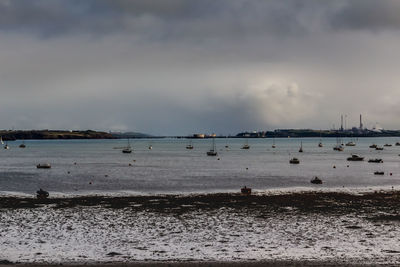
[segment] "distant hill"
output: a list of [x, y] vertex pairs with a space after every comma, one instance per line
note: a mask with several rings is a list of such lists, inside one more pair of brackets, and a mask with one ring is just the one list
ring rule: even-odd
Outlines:
[[115, 137], [109, 133], [89, 130], [83, 131], [76, 131], [54, 130], [29, 130], [25, 131], [19, 130], [0, 130], [0, 136], [6, 141], [10, 141], [19, 139], [23, 139], [27, 140], [32, 139], [114, 139]]
[[111, 132], [110, 134], [115, 138], [157, 138], [151, 135], [137, 132]]

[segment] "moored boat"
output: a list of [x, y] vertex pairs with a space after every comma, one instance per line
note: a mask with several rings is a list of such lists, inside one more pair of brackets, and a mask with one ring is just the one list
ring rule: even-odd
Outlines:
[[215, 138], [211, 139], [213, 140], [211, 149], [208, 151], [207, 152], [207, 156], [217, 156], [217, 154], [218, 154], [216, 149]]
[[369, 159], [368, 162], [371, 163], [383, 163], [383, 160], [381, 159], [375, 158], [377, 159]]
[[294, 157], [295, 158], [290, 159], [289, 163], [292, 164], [299, 164], [300, 162], [300, 160], [299, 159]]
[[347, 158], [348, 161], [363, 161], [364, 159], [364, 157], [361, 157], [355, 154], [351, 155], [353, 156]]
[[48, 163], [40, 163], [42, 164], [38, 164], [36, 167], [39, 169], [50, 169], [51, 167], [52, 166]]
[[248, 187], [245, 186], [241, 188], [241, 193], [245, 195], [250, 195], [252, 191], [252, 189]]
[[316, 177], [313, 178], [310, 182], [313, 184], [322, 184], [323, 183], [321, 179], [316, 176]]

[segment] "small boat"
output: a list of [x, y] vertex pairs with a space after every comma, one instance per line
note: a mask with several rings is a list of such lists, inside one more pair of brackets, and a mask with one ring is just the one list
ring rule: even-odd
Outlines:
[[300, 163], [299, 159], [294, 157], [295, 158], [290, 159], [289, 163], [292, 164], [299, 164]]
[[229, 145], [225, 145], [225, 148], [229, 148]]
[[316, 177], [313, 178], [310, 182], [313, 184], [322, 184], [323, 183], [321, 179], [316, 176]]
[[318, 147], [323, 147], [322, 139], [321, 136], [322, 138], [321, 129], [320, 132], [320, 139], [319, 140]]
[[246, 139], [246, 143], [240, 148], [243, 149], [250, 149], [250, 147], [248, 143], [248, 139]]
[[383, 163], [383, 160], [381, 159], [375, 158], [377, 159], [369, 159], [368, 162], [371, 163]]
[[378, 147], [378, 145], [375, 149], [375, 150], [379, 150], [380, 151], [385, 149], [382, 147]]
[[376, 171], [375, 170], [374, 175], [384, 175], [384, 172], [382, 171]]
[[241, 188], [241, 193], [245, 195], [250, 195], [252, 191], [252, 189], [248, 187], [245, 186]]
[[353, 154], [352, 156], [347, 158], [348, 161], [363, 161], [364, 159], [364, 157], [361, 157], [357, 155]]
[[352, 141], [348, 142], [347, 141], [346, 146], [356, 146], [356, 144]]
[[395, 146], [400, 146], [400, 142], [397, 142], [396, 141]]
[[213, 140], [211, 149], [208, 151], [207, 152], [207, 156], [217, 156], [217, 154], [218, 154], [216, 149], [215, 138], [211, 139]]
[[43, 164], [38, 164], [36, 167], [39, 169], [50, 169], [51, 167], [52, 166], [48, 163], [41, 163]]
[[343, 151], [344, 150], [343, 146], [339, 145], [337, 145], [333, 147], [333, 150], [338, 151]]
[[301, 143], [301, 147], [300, 145], [299, 152], [302, 153], [303, 152], [302, 141]]
[[186, 149], [193, 149], [194, 148], [192, 144], [192, 140], [190, 140], [190, 142], [187, 146], [186, 144]]
[[151, 150], [152, 150], [153, 146], [152, 148], [152, 145], [149, 145], [148, 149]]
[[24, 142], [20, 144], [19, 147], [20, 148], [26, 148], [26, 145], [24, 143]]
[[276, 148], [275, 139], [274, 137], [273, 140], [272, 148]]
[[122, 153], [132, 153], [132, 149], [130, 144], [130, 140], [128, 138], [128, 143], [126, 147], [122, 149]]
[[370, 148], [377, 148], [377, 145], [375, 144], [373, 144], [368, 147]]
[[49, 193], [48, 192], [43, 190], [40, 188], [41, 189], [36, 192], [37, 194], [37, 198], [40, 199], [47, 199], [49, 197]]
[[7, 141], [5, 145], [4, 144], [4, 149], [8, 150], [9, 148], [8, 143], [7, 145]]
[[391, 144], [386, 144], [383, 146], [387, 147], [391, 147], [393, 145]]

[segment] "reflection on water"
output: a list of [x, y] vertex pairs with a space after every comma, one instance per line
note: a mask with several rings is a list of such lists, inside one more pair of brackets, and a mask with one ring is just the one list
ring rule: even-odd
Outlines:
[[[355, 140], [356, 146], [346, 147], [342, 153], [332, 149], [336, 142], [335, 138], [322, 138], [324, 146], [318, 148], [319, 138], [305, 138], [275, 139], [276, 148], [272, 148], [273, 139], [249, 139], [250, 150], [242, 150], [245, 139], [216, 139], [218, 157], [207, 157], [205, 152], [211, 148], [211, 140], [193, 140], [194, 150], [185, 149], [189, 142], [184, 139], [176, 139], [130, 140], [134, 150], [132, 154], [123, 154], [120, 149], [114, 148], [126, 146], [127, 140], [53, 140], [25, 141], [26, 149], [18, 148], [20, 141], [9, 142], [10, 150], [0, 150], [0, 191], [11, 191], [32, 193], [41, 187], [51, 191], [67, 193], [76, 193], [90, 191], [131, 191], [141, 193], [162, 193], [236, 191], [245, 184], [259, 191], [272, 188], [305, 187], [322, 187], [310, 184], [310, 179], [317, 176], [323, 179], [323, 187], [354, 187], [400, 185], [400, 146], [393, 146], [400, 138], [390, 137], [386, 138], [359, 138]], [[366, 158], [364, 162], [349, 162], [345, 159], [354, 153]], [[394, 144], [381, 151], [369, 148], [372, 143], [382, 146], [387, 143]], [[52, 169], [36, 169], [36, 164], [50, 162]], [[290, 157], [297, 157], [302, 162], [298, 165], [289, 165]], [[366, 162], [371, 158], [383, 158], [384, 164]], [[386, 171], [384, 176], [373, 175], [374, 171]], [[301, 141], [304, 152], [298, 153]]]

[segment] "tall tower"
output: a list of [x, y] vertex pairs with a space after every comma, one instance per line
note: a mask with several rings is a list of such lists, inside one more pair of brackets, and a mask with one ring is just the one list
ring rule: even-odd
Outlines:
[[360, 113], [360, 126], [359, 127], [361, 131], [363, 129], [362, 116]]
[[343, 131], [344, 127], [343, 129], [343, 115], [341, 115], [341, 124], [340, 131]]

